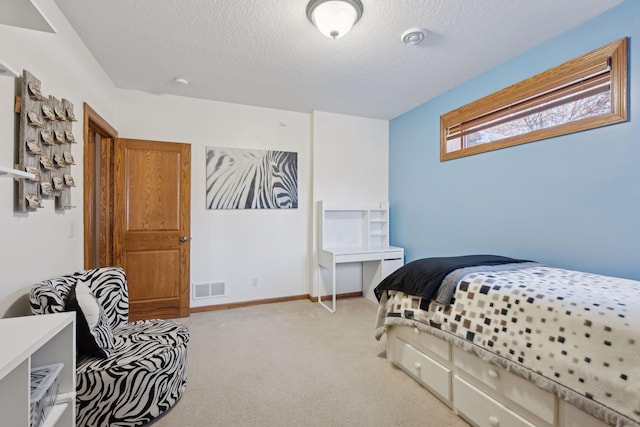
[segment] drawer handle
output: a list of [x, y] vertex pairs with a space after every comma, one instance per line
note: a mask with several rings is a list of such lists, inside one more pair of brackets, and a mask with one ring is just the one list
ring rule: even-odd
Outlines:
[[489, 377], [496, 379], [499, 376], [497, 371], [493, 369], [490, 369], [488, 372]]
[[494, 416], [490, 416], [489, 419], [489, 424], [493, 427], [499, 427], [499, 420], [498, 418]]
[[421, 368], [421, 364], [417, 362], [416, 363], [415, 361], [414, 366], [416, 370], [420, 370]]

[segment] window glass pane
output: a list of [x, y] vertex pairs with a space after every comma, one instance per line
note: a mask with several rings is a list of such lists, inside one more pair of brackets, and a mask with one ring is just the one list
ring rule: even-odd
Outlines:
[[[518, 135], [522, 135], [535, 130], [549, 128], [554, 126], [604, 114], [611, 112], [611, 93], [608, 91], [565, 103], [552, 102], [542, 105], [543, 109], [536, 108], [537, 111], [525, 116], [467, 135], [465, 147], [470, 147]], [[573, 98], [576, 96], [569, 96], [565, 98]]]
[[458, 138], [451, 139], [447, 141], [447, 152], [451, 152], [456, 151], [462, 149], [462, 138], [460, 137], [456, 137]]

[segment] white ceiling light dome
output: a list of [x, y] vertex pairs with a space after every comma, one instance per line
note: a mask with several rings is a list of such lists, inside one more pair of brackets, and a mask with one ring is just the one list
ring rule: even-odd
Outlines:
[[334, 39], [342, 37], [349, 32], [355, 23], [359, 20], [363, 13], [363, 6], [360, 0], [311, 0], [308, 4], [306, 12], [309, 20], [318, 28], [320, 32], [326, 36]]

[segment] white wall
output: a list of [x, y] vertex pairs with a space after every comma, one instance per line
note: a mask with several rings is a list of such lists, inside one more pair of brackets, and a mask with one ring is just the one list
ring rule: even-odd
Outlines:
[[[385, 120], [372, 119], [315, 111], [313, 115], [312, 149], [313, 157], [313, 193], [314, 207], [312, 211], [314, 232], [311, 239], [312, 245], [309, 249], [313, 259], [310, 271], [312, 275], [309, 281], [312, 285], [310, 292], [315, 297], [318, 293], [318, 280], [321, 280], [323, 290], [329, 289], [330, 277], [324, 269], [320, 276], [317, 264], [317, 202], [322, 201], [332, 207], [375, 207], [388, 200], [388, 158], [389, 122]], [[336, 270], [336, 290], [338, 294], [345, 293], [358, 292], [362, 290], [362, 269], [360, 263], [339, 265]]]
[[[307, 294], [307, 272], [309, 260], [307, 253], [307, 234], [310, 200], [310, 118], [308, 114], [166, 95], [160, 96], [140, 92], [123, 90], [118, 92], [119, 135], [127, 138], [148, 139], [190, 143], [192, 152], [191, 265], [191, 283], [225, 281], [227, 296], [192, 300], [191, 307]], [[299, 207], [295, 209], [239, 210], [206, 210], [205, 185], [206, 147], [223, 147], [292, 151], [298, 153], [298, 187]], [[258, 279], [258, 286], [253, 286], [254, 277]]]
[[[82, 179], [82, 143], [72, 145], [72, 153], [79, 164], [71, 168], [77, 187], [72, 190], [72, 202], [77, 208], [62, 212], [55, 211], [53, 199], [44, 201], [44, 208], [27, 214], [14, 213], [14, 184], [11, 178], [0, 177], [0, 234], [2, 244], [0, 248], [0, 317], [29, 314], [28, 301], [25, 296], [31, 284], [37, 281], [83, 268], [83, 253], [82, 230], [83, 226]], [[77, 141], [82, 139], [82, 103], [86, 100], [116, 125], [112, 95], [113, 85], [64, 18], [52, 0], [36, 0], [38, 5], [59, 33], [54, 34], [0, 25], [0, 60], [21, 73], [24, 68], [41, 80], [42, 94], [69, 99], [74, 105], [75, 114], [79, 121], [72, 126]], [[15, 78], [2, 76], [0, 80], [0, 165], [10, 168], [15, 162], [15, 125], [18, 116], [12, 112], [15, 94]]]
[[388, 146], [389, 132], [388, 121], [350, 116], [316, 111], [313, 115], [313, 183], [314, 201], [322, 200], [334, 206], [369, 206], [373, 203], [386, 202], [388, 197]]

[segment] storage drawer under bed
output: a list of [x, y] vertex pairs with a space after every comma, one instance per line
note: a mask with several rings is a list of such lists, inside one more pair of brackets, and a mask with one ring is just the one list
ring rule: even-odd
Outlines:
[[450, 406], [451, 400], [451, 370], [418, 350], [400, 338], [395, 338], [392, 345], [392, 361], [446, 403]]
[[453, 380], [453, 396], [456, 410], [467, 419], [480, 427], [535, 427], [536, 425], [531, 423], [481, 391], [456, 375]]
[[483, 384], [535, 415], [550, 425], [554, 425], [555, 415], [555, 396], [541, 389], [534, 384], [497, 366], [485, 361], [470, 353], [458, 348], [453, 349], [456, 371], [457, 373], [471, 383]]

